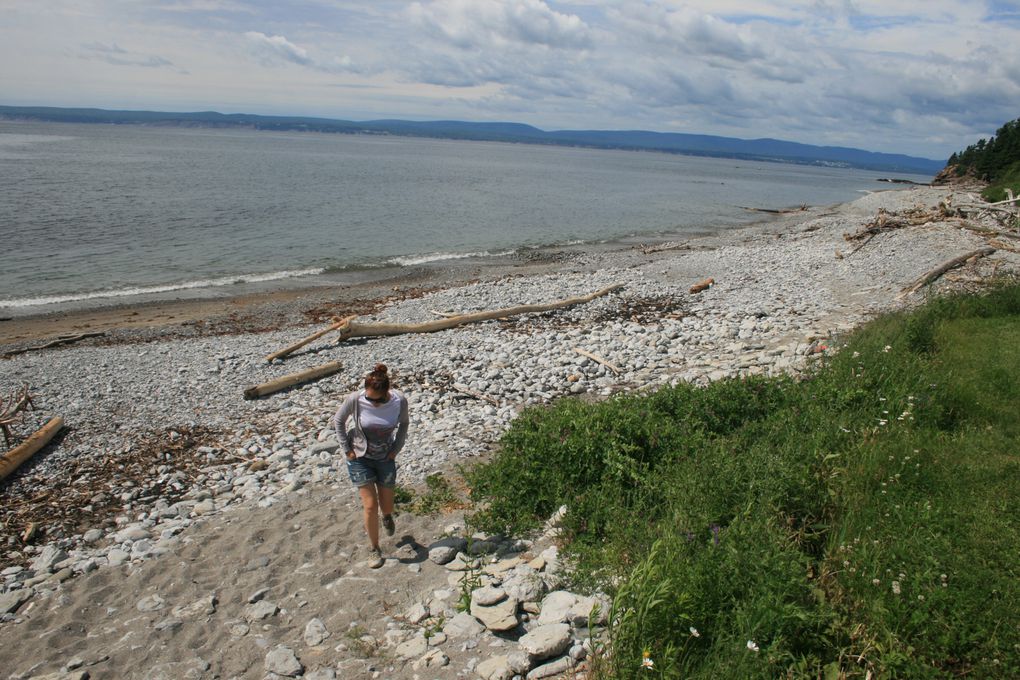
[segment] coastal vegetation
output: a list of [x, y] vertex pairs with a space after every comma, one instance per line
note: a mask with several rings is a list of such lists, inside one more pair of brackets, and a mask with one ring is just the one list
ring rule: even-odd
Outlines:
[[1007, 199], [1006, 189], [1011, 190], [1015, 196], [1020, 196], [1020, 118], [1006, 123], [989, 139], [981, 139], [958, 154], [953, 154], [948, 161], [948, 166], [954, 166], [957, 176], [972, 175], [991, 183], [982, 194], [985, 199], [993, 202]]
[[468, 472], [477, 527], [492, 532], [517, 532], [535, 528], [564, 504], [564, 548], [576, 563], [578, 584], [603, 588], [614, 597], [609, 637], [594, 657], [597, 678], [950, 677], [1015, 677], [1020, 663], [1020, 493], [1016, 444], [1020, 425], [1020, 284], [1002, 281], [984, 294], [933, 299], [919, 309], [880, 317], [842, 341], [840, 350], [818, 362], [807, 379], [759, 378], [720, 381], [704, 387], [685, 385], [593, 403], [571, 398], [525, 412], [506, 433], [494, 458]]

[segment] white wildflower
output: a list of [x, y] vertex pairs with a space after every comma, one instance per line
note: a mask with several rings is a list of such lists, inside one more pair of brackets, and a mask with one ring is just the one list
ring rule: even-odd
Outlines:
[[748, 640], [746, 645], [748, 650], [756, 653], [759, 652], [759, 648], [757, 644], [752, 640]]

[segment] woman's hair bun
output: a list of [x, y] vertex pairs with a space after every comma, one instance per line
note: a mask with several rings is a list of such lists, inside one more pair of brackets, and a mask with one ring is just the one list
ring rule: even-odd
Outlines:
[[383, 374], [387, 374], [388, 370], [385, 364], [380, 363], [375, 365], [374, 372]]

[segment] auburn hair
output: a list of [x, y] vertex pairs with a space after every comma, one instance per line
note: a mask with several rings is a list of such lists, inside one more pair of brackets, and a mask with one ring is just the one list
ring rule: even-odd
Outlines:
[[387, 392], [390, 387], [390, 383], [387, 366], [379, 362], [375, 367], [365, 378], [364, 385], [366, 389], [371, 389], [375, 391]]

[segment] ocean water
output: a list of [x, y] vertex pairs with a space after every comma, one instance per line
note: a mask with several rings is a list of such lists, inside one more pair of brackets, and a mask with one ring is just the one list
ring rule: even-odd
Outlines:
[[0, 311], [39, 310], [69, 302], [131, 301], [140, 297], [217, 289], [243, 282], [289, 282], [326, 273], [409, 266], [451, 258], [496, 256], [524, 248], [722, 230], [762, 219], [741, 206], [767, 208], [838, 203], [891, 185], [877, 183], [878, 172], [649, 153], [446, 140], [288, 132], [0, 122]]

